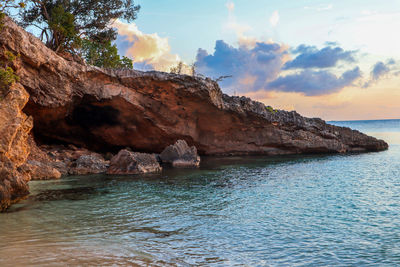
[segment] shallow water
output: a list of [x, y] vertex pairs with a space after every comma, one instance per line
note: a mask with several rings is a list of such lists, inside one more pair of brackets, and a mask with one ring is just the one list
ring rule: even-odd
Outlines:
[[166, 170], [160, 175], [133, 176], [127, 177], [101, 176], [71, 177], [57, 181], [31, 182], [32, 197], [14, 207], [7, 213], [0, 215], [0, 266], [35, 265], [124, 265], [177, 266], [200, 265], [298, 266], [338, 265], [347, 266], [384, 265], [391, 266], [400, 264], [400, 144], [395, 141], [399, 134], [398, 120], [382, 128], [371, 122], [370, 127], [363, 125], [363, 129], [354, 122], [334, 122], [338, 124], [355, 127], [383, 138], [388, 132], [393, 140], [390, 149], [386, 152], [347, 155], [313, 156], [210, 158], [204, 160], [200, 170]]

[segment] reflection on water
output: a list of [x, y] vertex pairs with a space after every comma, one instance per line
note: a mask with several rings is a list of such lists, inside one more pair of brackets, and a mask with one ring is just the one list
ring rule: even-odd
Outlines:
[[96, 193], [96, 189], [92, 187], [79, 187], [79, 188], [57, 189], [52, 189], [43, 191], [32, 197], [37, 201], [44, 201], [65, 200], [85, 200], [89, 199], [91, 195]]
[[[398, 172], [400, 168], [400, 145], [392, 143], [389, 151], [354, 155], [269, 157], [205, 158], [200, 170], [179, 170], [167, 169], [161, 174], [138, 176], [101, 176], [71, 177], [56, 181], [43, 181], [31, 182], [32, 196], [6, 213], [0, 215], [0, 266], [38, 265], [42, 266], [67, 265], [141, 265], [163, 266], [214, 265], [287, 266], [300, 265], [384, 265], [391, 266], [400, 264], [400, 185]], [[396, 139], [396, 129], [390, 129]]]

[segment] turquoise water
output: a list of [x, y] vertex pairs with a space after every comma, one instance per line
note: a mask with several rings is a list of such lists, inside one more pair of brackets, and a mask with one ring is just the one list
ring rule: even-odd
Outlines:
[[364, 266], [372, 265], [389, 266], [400, 265], [400, 142], [396, 142], [400, 133], [400, 121], [372, 122], [333, 122], [341, 125], [353, 127], [381, 137], [387, 136], [392, 140], [388, 152], [346, 155], [316, 156], [210, 158], [205, 159], [200, 170], [166, 170], [159, 175], [121, 177], [103, 176], [70, 177], [57, 181], [31, 182], [32, 197], [20, 204], [14, 206], [8, 213], [0, 214], [0, 266], [39, 265], [92, 265], [203, 266]]

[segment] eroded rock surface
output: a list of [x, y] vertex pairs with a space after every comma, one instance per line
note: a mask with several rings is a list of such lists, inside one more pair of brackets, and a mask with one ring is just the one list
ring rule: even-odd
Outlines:
[[161, 161], [165, 163], [170, 163], [173, 167], [182, 168], [188, 168], [199, 167], [200, 163], [200, 158], [197, 153], [197, 150], [195, 146], [189, 147], [185, 140], [179, 140], [173, 145], [171, 145], [164, 149], [160, 156]]
[[125, 149], [120, 151], [117, 155], [112, 158], [107, 173], [110, 174], [127, 175], [131, 174], [150, 173], [160, 172], [162, 169], [154, 154], [149, 154], [132, 152]]
[[75, 166], [70, 172], [70, 174], [82, 175], [89, 174], [95, 174], [104, 173], [107, 171], [109, 164], [100, 154], [94, 153], [92, 153], [88, 155], [83, 155], [79, 157], [76, 161]]
[[29, 146], [31, 151], [27, 159], [26, 163], [21, 166], [21, 170], [26, 174], [30, 175], [32, 180], [46, 180], [57, 179], [61, 178], [61, 172], [55, 168], [52, 164], [52, 160], [46, 153], [46, 152], [39, 148], [36, 144], [32, 136], [29, 136], [28, 141]]
[[109, 165], [109, 161], [105, 160], [102, 155], [83, 148], [78, 148], [72, 145], [68, 146], [58, 145], [45, 145], [37, 147], [33, 143], [32, 148], [32, 152], [29, 156], [27, 163], [23, 167], [31, 174], [32, 180], [40, 180], [57, 179], [64, 175], [81, 175], [105, 173]]
[[331, 153], [359, 151], [378, 151], [387, 149], [388, 145], [384, 142], [347, 128], [332, 126], [319, 119], [304, 118], [296, 112], [272, 111], [263, 104], [244, 97], [231, 97], [223, 94], [217, 83], [209, 79], [157, 72], [143, 72], [132, 70], [105, 70], [64, 59], [45, 47], [42, 42], [19, 27], [7, 18], [5, 22], [5, 28], [0, 37], [0, 46], [21, 55], [16, 67], [22, 83], [32, 96], [24, 111], [34, 117], [35, 125], [34, 132], [36, 137], [46, 141], [53, 140], [69, 143], [95, 150], [117, 151], [122, 147], [129, 147], [135, 151], [161, 153], [165, 147], [180, 139], [187, 141], [190, 146], [196, 146], [199, 153], [204, 155], [261, 154], [269, 155], [307, 153]]
[[30, 152], [30, 147], [27, 141], [28, 137], [33, 125], [33, 119], [24, 114], [22, 110], [28, 100], [29, 96], [23, 87], [19, 84], [14, 84], [8, 89], [0, 94], [0, 211], [7, 209], [11, 204], [16, 202], [29, 194], [28, 183], [30, 176], [19, 169], [26, 161]]

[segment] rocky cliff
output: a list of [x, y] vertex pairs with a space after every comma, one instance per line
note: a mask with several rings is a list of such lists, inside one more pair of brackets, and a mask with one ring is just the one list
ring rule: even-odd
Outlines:
[[327, 124], [322, 120], [302, 117], [297, 112], [275, 111], [268, 108], [263, 104], [243, 97], [231, 97], [223, 94], [217, 83], [209, 79], [157, 72], [143, 72], [132, 70], [106, 70], [67, 60], [45, 47], [42, 42], [19, 27], [7, 18], [5, 22], [5, 28], [0, 37], [0, 47], [20, 55], [16, 68], [22, 84], [31, 96], [24, 112], [34, 117], [35, 124], [34, 131], [36, 137], [45, 142], [60, 142], [69, 143], [99, 151], [114, 151], [123, 147], [131, 147], [134, 151], [159, 153], [167, 146], [179, 139], [185, 140], [191, 145], [195, 145], [200, 154], [216, 155], [221, 154], [268, 154], [325, 153], [363, 151], [378, 151], [387, 149], [388, 145], [384, 142], [347, 128], [338, 127]]
[[[68, 174], [80, 174], [106, 172], [109, 164], [100, 154], [92, 153], [89, 149], [99, 152], [116, 152], [121, 148], [129, 147], [132, 151], [158, 153], [179, 139], [187, 141], [191, 148], [190, 159], [197, 164], [198, 160], [196, 148], [201, 155], [263, 154], [269, 155], [307, 153], [333, 153], [379, 151], [389, 148], [385, 142], [347, 128], [332, 126], [319, 119], [305, 118], [295, 112], [276, 110], [244, 97], [231, 97], [222, 93], [217, 83], [210, 79], [157, 72], [143, 72], [132, 70], [105, 70], [62, 57], [45, 47], [42, 42], [16, 25], [11, 19], [5, 18], [0, 37], [0, 60], [8, 50], [19, 56], [11, 65], [20, 78], [20, 82], [13, 85], [0, 95], [0, 211], [29, 194], [27, 182], [31, 179], [53, 179]], [[32, 127], [35, 138], [44, 146], [38, 147], [30, 134]], [[143, 155], [127, 151], [132, 155]]]
[[20, 84], [15, 84], [0, 94], [0, 211], [3, 211], [13, 203], [27, 196], [29, 192], [27, 183], [30, 179], [29, 175], [19, 169], [26, 161], [30, 152], [30, 147], [27, 141], [28, 137], [33, 125], [33, 119], [24, 114], [22, 110], [29, 98], [28, 94]]
[[295, 112], [271, 111], [262, 104], [246, 98], [230, 97], [223, 94], [217, 84], [209, 79], [155, 72], [142, 72], [130, 70], [105, 70], [66, 60], [48, 49], [37, 39], [8, 20], [6, 30], [0, 39], [2, 46], [21, 56], [17, 67], [21, 82], [31, 95], [30, 100], [25, 111], [34, 117], [35, 123], [34, 133], [43, 140], [61, 141], [87, 147], [96, 150], [109, 150], [127, 146], [137, 151], [150, 152], [160, 152], [167, 146], [179, 139], [183, 139], [196, 146], [201, 154], [246, 154], [251, 153], [278, 154], [325, 152], [372, 151], [387, 149], [386, 143], [349, 129], [332, 126], [319, 119], [304, 118]]

